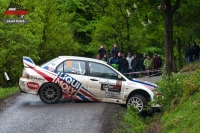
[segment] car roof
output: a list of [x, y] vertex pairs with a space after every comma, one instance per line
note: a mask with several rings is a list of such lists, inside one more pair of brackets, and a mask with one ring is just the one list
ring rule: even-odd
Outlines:
[[74, 59], [79, 60], [90, 61], [97, 62], [105, 64], [107, 64], [107, 62], [97, 59], [84, 57], [74, 56], [60, 56], [57, 58], [66, 59]]

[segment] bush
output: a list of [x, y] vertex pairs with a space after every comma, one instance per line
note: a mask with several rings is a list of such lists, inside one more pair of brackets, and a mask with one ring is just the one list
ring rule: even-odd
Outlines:
[[165, 110], [166, 109], [172, 108], [171, 109], [175, 108], [175, 106], [186, 99], [190, 96], [199, 91], [200, 85], [200, 70], [196, 70], [195, 72], [184, 73], [180, 72], [175, 74], [173, 72], [171, 76], [168, 76], [164, 75], [161, 81], [158, 82], [159, 90], [162, 94], [164, 97], [165, 98], [158, 102], [161, 102], [163, 105]]

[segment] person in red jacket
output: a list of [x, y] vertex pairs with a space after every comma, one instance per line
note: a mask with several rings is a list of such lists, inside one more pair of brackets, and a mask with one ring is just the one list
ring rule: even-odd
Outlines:
[[154, 68], [153, 72], [154, 70], [153, 75], [156, 75], [157, 73], [157, 71], [156, 71], [159, 67], [159, 63], [157, 57], [156, 53], [155, 55], [154, 53], [153, 58], [154, 67], [153, 70]]

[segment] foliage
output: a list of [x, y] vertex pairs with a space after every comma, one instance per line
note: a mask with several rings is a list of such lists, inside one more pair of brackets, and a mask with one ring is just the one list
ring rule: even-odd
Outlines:
[[176, 106], [184, 101], [197, 92], [199, 92], [200, 90], [200, 81], [199, 83], [200, 77], [200, 69], [199, 69], [194, 72], [184, 73], [180, 72], [176, 74], [174, 73], [173, 72], [171, 76], [168, 76], [164, 75], [161, 81], [158, 82], [159, 90], [165, 98], [160, 101], [164, 106], [164, 108], [165, 110], [174, 109]]
[[[22, 75], [21, 74], [23, 67], [22, 60], [22, 56], [27, 56], [31, 57], [34, 62], [39, 65], [47, 61], [60, 55], [77, 55], [81, 45], [74, 41], [73, 36], [73, 30], [70, 28], [69, 23], [74, 15], [63, 12], [59, 15], [58, 14], [59, 6], [56, 0], [48, 1], [46, 0], [41, 2], [39, 1], [32, 1], [31, 5], [29, 0], [24, 0], [18, 3], [22, 5], [29, 10], [29, 14], [24, 17], [31, 22], [27, 24], [6, 24], [0, 23], [0, 57], [1, 55], [0, 64], [0, 85], [5, 87], [4, 77], [3, 73], [7, 72], [12, 82], [18, 82], [18, 78]], [[10, 1], [3, 1], [0, 7], [1, 12], [4, 12], [9, 4]], [[8, 18], [8, 16], [1, 16], [0, 18]]]
[[197, 61], [189, 63], [189, 64], [182, 68], [182, 72], [186, 72], [195, 71], [196, 69], [200, 69], [200, 60], [197, 60]]
[[19, 91], [19, 88], [17, 87], [12, 87], [8, 88], [0, 88], [0, 99], [4, 98], [13, 94]]
[[166, 112], [162, 118], [163, 127], [162, 132], [165, 133], [173, 132], [176, 133], [195, 133], [199, 132], [200, 128], [199, 118], [200, 115], [199, 110], [200, 106], [200, 102], [199, 97], [200, 97], [200, 93], [199, 92], [191, 96], [183, 103], [177, 106], [175, 109], [170, 112]]
[[121, 127], [116, 129], [115, 132], [118, 133], [118, 132], [121, 133], [141, 133], [145, 132], [146, 126], [147, 125], [143, 122], [143, 118], [140, 116], [138, 114], [135, 108], [133, 106], [129, 108], [128, 107], [126, 114], [124, 116], [124, 121], [121, 122]]

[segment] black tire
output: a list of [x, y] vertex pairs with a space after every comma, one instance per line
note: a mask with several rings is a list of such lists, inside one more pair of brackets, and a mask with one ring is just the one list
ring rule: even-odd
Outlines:
[[50, 104], [54, 104], [58, 102], [61, 97], [61, 90], [56, 84], [52, 83], [47, 83], [41, 87], [39, 91], [39, 95], [42, 102], [43, 101], [45, 103]]
[[140, 113], [144, 112], [144, 108], [147, 106], [148, 102], [146, 98], [145, 98], [141, 95], [131, 95], [128, 99], [126, 104], [128, 109], [130, 106], [134, 106], [138, 111], [138, 113]]

